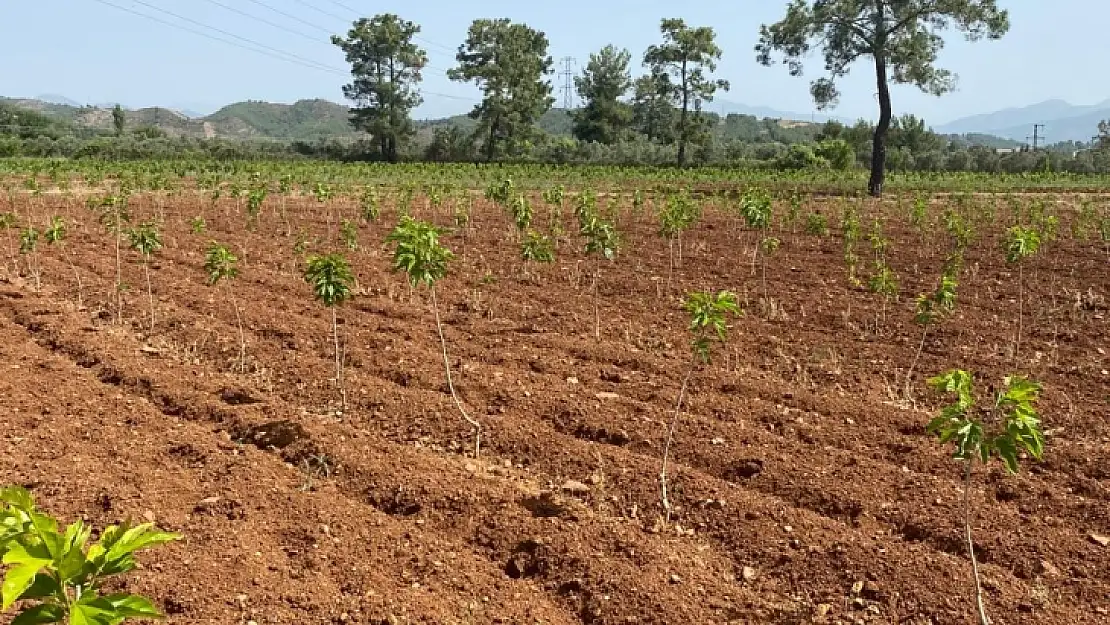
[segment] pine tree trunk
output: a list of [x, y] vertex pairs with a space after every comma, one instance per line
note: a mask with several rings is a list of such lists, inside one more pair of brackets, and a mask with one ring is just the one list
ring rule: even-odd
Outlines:
[[885, 180], [886, 148], [885, 142], [887, 133], [890, 127], [892, 118], [892, 106], [888, 82], [886, 60], [881, 53], [875, 55], [877, 87], [880, 106], [880, 117], [874, 132], [871, 171], [868, 189], [870, 195], [874, 197], [881, 197]]

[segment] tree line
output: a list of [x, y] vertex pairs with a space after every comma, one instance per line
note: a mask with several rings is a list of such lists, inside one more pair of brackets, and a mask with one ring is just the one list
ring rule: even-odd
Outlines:
[[[956, 29], [970, 41], [1001, 38], [1009, 29], [1008, 13], [991, 0], [792, 0], [782, 21], [761, 26], [755, 59], [766, 66], [781, 60], [796, 77], [803, 73], [803, 60], [814, 48], [823, 52], [826, 75], [811, 82], [811, 92], [818, 109], [833, 106], [838, 98], [837, 80], [847, 75], [855, 61], [868, 58], [874, 65], [880, 116], [871, 134], [871, 195], [881, 195], [887, 160], [886, 139], [893, 122], [889, 84], [909, 84], [938, 96], [955, 89], [955, 75], [936, 65], [946, 29]], [[712, 76], [723, 53], [712, 27], [688, 25], [683, 19], [667, 18], [660, 21], [660, 42], [647, 48], [640, 59], [646, 74], [632, 80], [632, 52], [609, 45], [592, 55], [575, 83], [584, 105], [573, 113], [573, 135], [580, 140], [609, 146], [639, 135], [649, 142], [675, 146], [675, 164], [686, 166], [691, 151], [710, 140], [709, 118], [703, 108], [730, 84]], [[554, 103], [552, 84], [553, 63], [545, 33], [509, 19], [476, 19], [456, 55], [457, 66], [447, 71], [451, 80], [476, 84], [484, 96], [468, 115], [478, 123], [468, 140], [477, 142], [486, 160], [523, 157], [537, 140], [536, 122]], [[356, 21], [345, 37], [332, 37], [351, 65], [352, 80], [343, 90], [352, 103], [352, 124], [370, 135], [382, 160], [399, 160], [401, 146], [416, 135], [410, 112], [423, 102], [418, 90], [428, 53], [415, 43], [421, 27], [390, 12]]]

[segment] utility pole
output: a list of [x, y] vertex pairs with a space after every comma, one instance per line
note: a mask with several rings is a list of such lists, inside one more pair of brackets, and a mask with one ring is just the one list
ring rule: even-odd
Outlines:
[[1043, 133], [1041, 131], [1045, 128], [1045, 124], [1035, 124], [1033, 125], [1034, 129], [1032, 140], [1033, 140], [1032, 146], [1032, 150], [1036, 152], [1039, 146], [1041, 140], [1044, 139]]
[[574, 108], [574, 97], [573, 68], [576, 63], [576, 59], [567, 55], [559, 60], [563, 68], [559, 75], [564, 79], [562, 88], [563, 94], [563, 108], [568, 111]]

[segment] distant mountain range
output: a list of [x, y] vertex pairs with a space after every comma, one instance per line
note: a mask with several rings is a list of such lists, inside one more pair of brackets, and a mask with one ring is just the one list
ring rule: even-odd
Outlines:
[[949, 134], [985, 133], [1023, 142], [1032, 137], [1034, 124], [1043, 124], [1044, 128], [1039, 131], [1048, 143], [1067, 141], [1088, 142], [1096, 135], [1099, 121], [1110, 119], [1110, 100], [1092, 105], [1074, 105], [1062, 100], [1055, 99], [1024, 107], [1010, 108], [995, 112], [962, 118], [934, 128], [937, 132]]
[[[131, 109], [125, 106], [128, 127], [155, 126], [172, 136], [213, 137], [314, 141], [324, 139], [349, 139], [358, 136], [350, 126], [347, 105], [320, 99], [311, 99], [288, 104], [248, 101], [228, 105], [208, 115], [202, 115], [191, 111], [157, 107]], [[942, 134], [968, 136], [973, 143], [998, 147], [1023, 142], [1032, 134], [1033, 124], [1044, 124], [1043, 135], [1051, 143], [1069, 140], [1089, 142], [1097, 132], [1098, 122], [1110, 118], [1110, 100], [1099, 104], [1078, 106], [1059, 100], [1049, 100], [1038, 104], [967, 117], [935, 127], [935, 131]], [[46, 94], [33, 98], [0, 98], [4, 102], [31, 109], [81, 128], [107, 131], [112, 129], [111, 103], [87, 106], [61, 95]], [[851, 124], [856, 120], [827, 115], [784, 111], [764, 106], [753, 106], [726, 100], [716, 100], [705, 111], [725, 115], [736, 114], [776, 120], [796, 121], [798, 126], [834, 120]], [[565, 110], [553, 109], [540, 122], [541, 127], [554, 134], [570, 134], [570, 119]], [[448, 118], [423, 121], [417, 125], [429, 136], [431, 127], [448, 124], [469, 128], [474, 124], [464, 114]]]

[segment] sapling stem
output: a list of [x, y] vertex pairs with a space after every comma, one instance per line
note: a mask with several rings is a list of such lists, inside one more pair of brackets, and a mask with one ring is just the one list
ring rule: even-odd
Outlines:
[[340, 392], [342, 409], [346, 412], [347, 406], [347, 398], [342, 375], [342, 358], [340, 354], [339, 343], [337, 319], [337, 313], [335, 307], [331, 307], [333, 332], [334, 349], [336, 373], [336, 384]]
[[972, 566], [974, 582], [974, 589], [978, 613], [981, 625], [992, 625], [986, 613], [982, 592], [980, 574], [973, 541], [971, 519], [971, 482], [973, 457], [965, 461], [963, 503], [965, 533], [968, 551]]
[[231, 299], [234, 311], [235, 311], [240, 344], [239, 357], [239, 369], [240, 373], [244, 373], [246, 370], [245, 353], [245, 340], [241, 312], [233, 294], [229, 293], [229, 299]]
[[661, 492], [662, 502], [665, 512], [665, 521], [669, 524], [672, 512], [672, 507], [669, 500], [667, 482], [667, 468], [671, 449], [685, 394], [689, 381], [697, 366], [697, 359], [691, 361], [691, 364], [685, 376], [677, 398], [673, 416], [668, 429], [668, 433], [665, 443], [660, 475], [661, 481]]
[[475, 458], [479, 458], [481, 445], [481, 424], [467, 413], [458, 397], [454, 386], [444, 333], [438, 307], [436, 290], [433, 285], [431, 289], [434, 316], [441, 345], [441, 351], [445, 368], [446, 378], [449, 391], [456, 406], [464, 418], [475, 430]]
[[904, 388], [904, 393], [907, 399], [909, 399], [911, 395], [912, 376], [923, 350], [929, 327], [927, 323], [923, 328], [922, 337], [910, 367], [907, 373]]
[[155, 325], [155, 317], [154, 300], [152, 290], [152, 286], [149, 269], [149, 259], [144, 259], [143, 263], [144, 271], [148, 294], [148, 300], [150, 311], [150, 331], [153, 332]]

